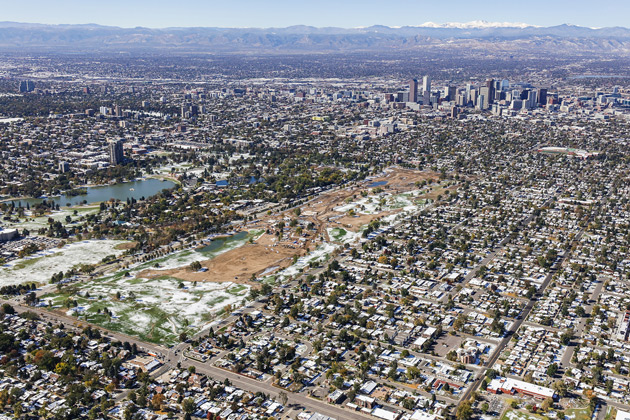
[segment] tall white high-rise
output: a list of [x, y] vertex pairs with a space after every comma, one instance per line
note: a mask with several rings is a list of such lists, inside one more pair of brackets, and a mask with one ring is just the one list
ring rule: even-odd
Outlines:
[[471, 91], [473, 91], [473, 85], [469, 83], [467, 85], [466, 83], [465, 100], [466, 104], [467, 104], [472, 101], [471, 96]]
[[424, 76], [423, 79], [423, 92], [430, 92], [431, 90], [431, 80], [429, 76]]

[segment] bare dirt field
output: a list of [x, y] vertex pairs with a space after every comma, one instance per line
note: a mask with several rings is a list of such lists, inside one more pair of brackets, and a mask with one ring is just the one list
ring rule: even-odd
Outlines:
[[122, 250], [126, 250], [134, 248], [137, 244], [137, 242], [133, 241], [132, 242], [128, 242], [120, 244], [115, 247], [115, 249]]
[[206, 281], [217, 282], [229, 282], [247, 284], [255, 284], [251, 280], [252, 275], [258, 275], [271, 267], [285, 268], [292, 264], [295, 255], [300, 256], [306, 254], [306, 250], [298, 247], [291, 247], [275, 243], [274, 238], [270, 235], [264, 235], [253, 243], [249, 243], [219, 255], [214, 258], [201, 263], [202, 267], [208, 268], [205, 272], [192, 271], [187, 267], [165, 270], [145, 270], [139, 273], [137, 277], [150, 278], [168, 275], [182, 280], [202, 282]]
[[205, 272], [194, 272], [185, 267], [168, 270], [146, 270], [138, 274], [139, 277], [149, 278], [167, 275], [176, 278], [189, 281], [235, 282], [252, 284], [251, 277], [270, 274], [270, 268], [285, 268], [291, 265], [295, 256], [302, 256], [313, 250], [323, 241], [332, 241], [327, 232], [328, 228], [338, 227], [357, 232], [365, 225], [378, 218], [397, 213], [400, 209], [368, 214], [358, 213], [354, 216], [334, 209], [361, 198], [361, 192], [365, 191], [369, 193], [377, 187], [388, 193], [399, 194], [419, 189], [417, 183], [430, 179], [437, 180], [439, 173], [393, 168], [383, 175], [344, 189], [325, 193], [300, 208], [301, 214], [298, 219], [305, 224], [312, 222], [315, 227], [313, 232], [303, 228], [303, 235], [298, 235], [295, 230], [285, 228], [280, 238], [275, 228], [278, 222], [286, 218], [292, 219], [296, 217], [293, 209], [284, 212], [264, 216], [255, 225], [248, 225], [246, 229], [261, 229], [269, 232], [256, 241], [224, 253], [210, 260], [200, 263], [209, 270]]
[[318, 200], [313, 200], [301, 208], [303, 214], [314, 214], [305, 218], [314, 222], [319, 234], [325, 236], [326, 229], [330, 227], [342, 227], [356, 233], [363, 226], [378, 218], [388, 216], [399, 212], [401, 210], [390, 210], [372, 214], [366, 214], [358, 213], [354, 216], [333, 210], [349, 201], [360, 200], [362, 191], [370, 192], [377, 188], [392, 194], [400, 194], [419, 189], [417, 183], [431, 179], [438, 179], [439, 173], [395, 168], [384, 175], [345, 189], [324, 194]]
[[413, 170], [400, 168], [392, 168], [390, 172], [383, 176], [372, 179], [371, 183], [387, 182], [388, 183], [380, 187], [386, 190], [393, 189], [399, 193], [408, 192], [419, 188], [415, 183], [430, 179], [437, 180], [440, 174], [438, 172]]

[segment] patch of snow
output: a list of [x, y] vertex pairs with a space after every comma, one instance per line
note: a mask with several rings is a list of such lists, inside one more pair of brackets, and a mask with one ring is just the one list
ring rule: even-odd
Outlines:
[[[70, 244], [60, 248], [54, 248], [20, 259], [11, 262], [0, 268], [0, 286], [20, 284], [28, 282], [48, 283], [52, 275], [61, 271], [65, 272], [80, 264], [94, 264], [100, 262], [105, 256], [121, 254], [125, 251], [115, 248], [126, 241], [104, 240], [87, 240]], [[27, 267], [19, 268], [22, 263], [28, 263]], [[34, 259], [38, 259], [31, 264], [27, 262]]]
[[474, 20], [476, 21], [464, 22], [448, 22], [444, 23], [426, 22], [418, 26], [420, 27], [433, 28], [465, 29], [474, 29], [497, 28], [518, 28], [522, 29], [530, 27], [540, 27], [533, 25], [524, 23], [512, 22], [490, 22], [483, 20]]

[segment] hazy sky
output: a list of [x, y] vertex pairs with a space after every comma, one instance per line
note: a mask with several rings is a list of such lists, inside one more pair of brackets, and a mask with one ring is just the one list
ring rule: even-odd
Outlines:
[[144, 26], [153, 28], [181, 26], [250, 27], [282, 27], [300, 24], [319, 26], [353, 27], [380, 24], [391, 26], [418, 25], [428, 21], [440, 23], [479, 20], [506, 22], [521, 22], [543, 26], [548, 26], [566, 23], [592, 27], [615, 26], [630, 26], [630, 1], [626, 0], [380, 0], [175, 0], [109, 0], [101, 1], [79, 0], [5, 0], [0, 10], [0, 20], [57, 24], [62, 23], [93, 23], [126, 27]]

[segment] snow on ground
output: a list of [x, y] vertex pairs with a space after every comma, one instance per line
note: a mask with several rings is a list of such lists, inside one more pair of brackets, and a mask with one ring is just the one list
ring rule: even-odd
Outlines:
[[[216, 313], [223, 309], [226, 305], [239, 306], [249, 293], [250, 287], [241, 284], [202, 282], [195, 284], [189, 283], [184, 287], [180, 287], [180, 280], [166, 276], [153, 279], [135, 278], [117, 274], [117, 275], [81, 284], [77, 299], [78, 307], [69, 310], [69, 314], [78, 315], [86, 320], [110, 329], [137, 336], [152, 341], [170, 344], [176, 342], [180, 332], [184, 331], [195, 332], [199, 331], [211, 321]], [[62, 294], [54, 294], [44, 297], [44, 301], [54, 306], [63, 305], [68, 296]], [[113, 313], [111, 319], [99, 313], [104, 307]], [[115, 296], [120, 292], [120, 300]]]
[[340, 242], [344, 244], [347, 243], [352, 244], [357, 242], [361, 237], [361, 232], [356, 233], [345, 229], [339, 228], [333, 227], [335, 228], [327, 228], [327, 232], [329, 237], [336, 242]]
[[509, 420], [537, 420], [537, 417], [528, 415], [528, 414], [521, 412], [520, 412], [513, 410], [509, 410], [505, 413], [504, 417]]
[[379, 196], [371, 195], [335, 208], [334, 211], [345, 213], [351, 210], [361, 214], [376, 214], [384, 211], [388, 211], [402, 208], [405, 209], [413, 209], [416, 205], [408, 198], [413, 194], [402, 194], [396, 195], [388, 194], [378, 195]]
[[242, 154], [237, 153], [232, 155], [229, 158], [230, 163], [235, 162], [241, 159], [248, 159], [252, 156], [248, 153], [240, 153]]
[[[185, 249], [187, 250], [177, 251], [166, 256], [132, 266], [130, 272], [134, 274], [145, 269], [164, 270], [172, 269], [189, 265], [195, 261], [203, 261], [208, 259], [207, 256], [192, 249]], [[155, 266], [155, 264], [159, 264], [159, 266]]]
[[199, 167], [201, 168], [194, 168], [191, 164], [187, 163], [175, 163], [162, 166], [156, 169], [156, 172], [163, 174], [166, 174], [174, 172], [188, 172], [200, 169], [202, 173], [205, 168]]
[[[145, 269], [166, 270], [189, 266], [192, 262], [199, 261], [206, 261], [231, 250], [238, 248], [246, 244], [252, 237], [255, 241], [265, 232], [253, 230], [239, 239], [226, 239], [225, 244], [212, 251], [206, 252], [202, 252], [192, 249], [181, 250], [159, 258], [146, 262], [139, 263], [131, 267], [129, 271], [133, 274], [137, 273]], [[218, 241], [224, 240], [223, 238], [214, 239]], [[155, 266], [156, 262], [159, 266]]]
[[294, 276], [299, 273], [300, 269], [302, 269], [308, 266], [310, 262], [319, 260], [328, 256], [336, 249], [340, 246], [329, 243], [323, 243], [315, 249], [315, 250], [304, 256], [299, 258], [296, 263], [283, 270], [277, 274], [277, 278], [283, 279], [290, 276]]
[[356, 201], [354, 201], [344, 205], [336, 207], [333, 210], [337, 212], [345, 213], [351, 210], [353, 210], [358, 213], [365, 214], [373, 214], [379, 212], [379, 198], [375, 196], [369, 196]]
[[[48, 219], [51, 218], [55, 221], [59, 221], [66, 226], [66, 217], [70, 216], [73, 221], [77, 221], [82, 216], [86, 216], [90, 214], [98, 212], [98, 207], [77, 207], [75, 208], [65, 208], [59, 211], [54, 211], [47, 215], [36, 217], [32, 217], [30, 211], [26, 211], [26, 215], [31, 217], [26, 218], [17, 223], [4, 222], [4, 226], [3, 227], [11, 229], [16, 228], [20, 230], [26, 229], [32, 232], [36, 231], [39, 229], [48, 227]], [[78, 215], [74, 216], [74, 210], [77, 210]]]
[[18, 284], [29, 282], [48, 283], [52, 275], [61, 271], [66, 271], [80, 264], [93, 264], [99, 262], [105, 257], [111, 255], [119, 255], [125, 251], [115, 248], [126, 241], [104, 240], [87, 240], [66, 245], [62, 248], [49, 249], [32, 255], [28, 257], [12, 261], [0, 268], [0, 286]]
[[264, 270], [260, 275], [262, 277], [264, 277], [272, 273], [280, 267], [278, 266], [273, 266]]
[[[172, 277], [164, 276], [149, 279], [137, 277], [138, 273], [147, 268], [153, 268], [156, 261], [162, 269], [187, 266], [193, 261], [206, 260], [243, 245], [251, 238], [259, 237], [264, 231], [253, 231], [236, 235], [238, 239], [221, 237], [214, 239], [205, 252], [191, 249], [176, 252], [164, 257], [138, 264], [129, 269], [79, 285], [80, 292], [72, 298], [77, 300], [78, 306], [68, 311], [73, 315], [78, 316], [103, 327], [133, 335], [155, 342], [171, 344], [177, 341], [179, 333], [183, 331], [195, 333], [215, 319], [215, 315], [228, 305], [239, 306], [248, 296], [250, 287], [243, 284], [203, 282], [196, 283], [184, 282]], [[62, 293], [54, 293], [43, 298], [51, 305], [58, 307], [64, 305], [69, 296]], [[111, 318], [98, 311], [106, 308], [113, 313]]]

